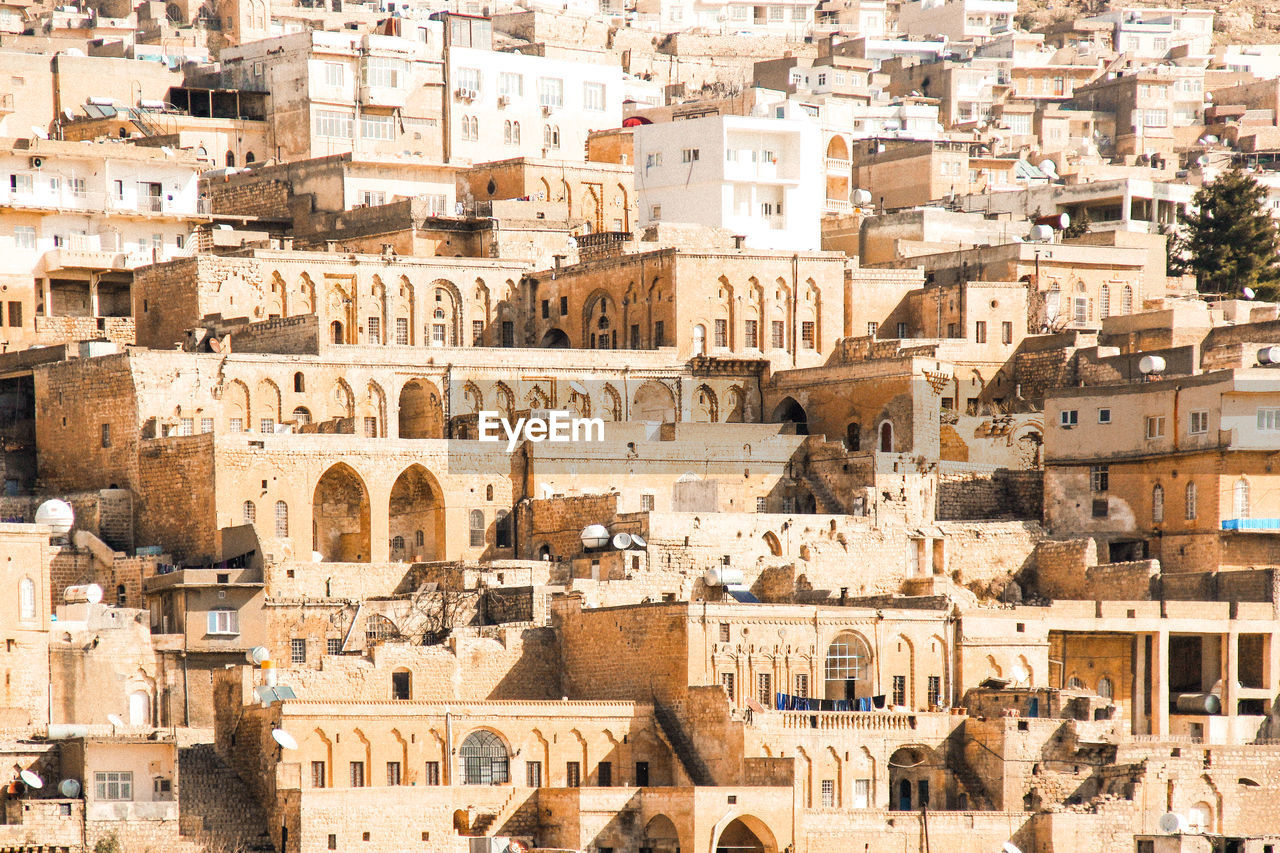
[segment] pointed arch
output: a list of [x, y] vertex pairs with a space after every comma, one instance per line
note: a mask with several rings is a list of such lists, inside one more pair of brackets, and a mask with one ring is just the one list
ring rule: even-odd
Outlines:
[[249, 429], [251, 413], [249, 389], [245, 383], [237, 378], [228, 383], [223, 394], [223, 402], [222, 407], [227, 419], [227, 431], [233, 433], [243, 432]]
[[400, 391], [398, 405], [398, 434], [400, 438], [419, 439], [444, 438], [444, 414], [442, 398], [434, 383], [426, 379], [419, 378], [406, 382]]
[[513, 415], [515, 411], [515, 395], [509, 386], [504, 382], [498, 382], [494, 389], [495, 393], [495, 407], [503, 418], [510, 419]]
[[393, 483], [388, 503], [389, 535], [393, 539], [404, 539], [406, 551], [403, 557], [416, 562], [440, 559], [445, 552], [445, 517], [443, 492], [436, 477], [421, 464], [416, 463], [404, 469]]
[[336, 381], [330, 396], [330, 413], [327, 418], [353, 418], [355, 414], [355, 396], [353, 391], [346, 381], [340, 377]]
[[328, 468], [317, 482], [312, 497], [313, 548], [325, 562], [370, 562], [370, 508], [369, 493], [364, 481], [356, 471], [344, 462], [338, 462]]
[[693, 400], [693, 423], [715, 423], [719, 421], [719, 407], [716, 394], [708, 385], [702, 384], [694, 391]]
[[[277, 385], [270, 379], [262, 378], [257, 385], [254, 409], [257, 416], [257, 423], [252, 424], [252, 429], [268, 432], [274, 432], [274, 425], [281, 422], [281, 393]], [[270, 430], [266, 427], [270, 420]]]
[[614, 422], [622, 420], [622, 405], [621, 396], [615, 387], [611, 384], [605, 384], [602, 394], [603, 401], [598, 414], [604, 420]]

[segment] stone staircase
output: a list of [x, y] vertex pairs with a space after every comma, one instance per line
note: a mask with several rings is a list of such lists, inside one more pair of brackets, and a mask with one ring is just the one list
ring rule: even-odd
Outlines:
[[212, 744], [200, 744], [179, 750], [179, 774], [180, 784], [179, 817], [180, 831], [185, 840], [201, 846], [212, 853], [274, 853], [275, 848], [268, 836], [266, 815], [237, 774], [220, 759]]
[[964, 756], [964, 748], [967, 738], [960, 729], [960, 736], [949, 738], [949, 742], [944, 745], [945, 755], [945, 767], [955, 781], [957, 790], [966, 793], [968, 801], [966, 810], [975, 811], [993, 810], [993, 802], [983, 781], [973, 770]]
[[663, 733], [683, 767], [688, 777], [695, 786], [713, 786], [714, 782], [709, 770], [698, 755], [695, 748], [685, 732], [679, 720], [672, 710], [654, 701], [654, 715]]
[[486, 836], [492, 833], [507, 836], [533, 835], [537, 827], [536, 789], [528, 788], [515, 788], [498, 809], [493, 813], [486, 812], [477, 816], [470, 830], [470, 836]]

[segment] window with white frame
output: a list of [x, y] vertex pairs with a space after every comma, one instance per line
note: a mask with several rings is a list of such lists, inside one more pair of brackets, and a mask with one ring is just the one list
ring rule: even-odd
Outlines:
[[1078, 410], [1062, 410], [1060, 413], [1060, 425], [1063, 427], [1075, 427], [1078, 423]]
[[1260, 431], [1280, 431], [1280, 408], [1274, 407], [1257, 408], [1257, 429]]
[[365, 85], [374, 87], [397, 88], [401, 85], [407, 67], [404, 60], [391, 57], [370, 57], [365, 60], [363, 68], [363, 81]]
[[504, 96], [510, 98], [523, 97], [523, 75], [518, 73], [506, 72], [499, 73], [498, 84], [498, 92], [500, 96]]
[[100, 771], [94, 773], [95, 799], [102, 801], [131, 801], [133, 797], [133, 773], [129, 771]]
[[481, 89], [481, 81], [482, 77], [480, 68], [461, 67], [456, 70], [455, 79], [458, 88], [471, 90], [479, 93]]
[[14, 231], [14, 239], [15, 247], [19, 249], [36, 249], [36, 229], [32, 226], [15, 226]]
[[1168, 111], [1164, 109], [1145, 109], [1143, 112], [1143, 126], [1148, 128], [1153, 127], [1164, 127], [1168, 125]]
[[1156, 439], [1165, 436], [1165, 426], [1166, 418], [1163, 416], [1148, 416], [1146, 419], [1146, 426], [1145, 437], [1148, 439]]
[[1185, 509], [1184, 516], [1186, 520], [1191, 521], [1197, 519], [1197, 487], [1195, 482], [1191, 481], [1186, 484], [1185, 491]]
[[213, 635], [239, 635], [238, 620], [238, 612], [230, 609], [222, 609], [207, 612], [207, 633]]
[[348, 112], [335, 110], [317, 110], [315, 114], [316, 118], [315, 131], [317, 136], [333, 138], [343, 138], [348, 139], [352, 137], [354, 122], [354, 115]]
[[583, 87], [583, 105], [585, 110], [592, 111], [603, 111], [605, 108], [605, 84], [596, 82], [584, 82]]
[[564, 89], [564, 81], [560, 78], [539, 78], [539, 102], [541, 106], [555, 108], [563, 107]]
[[24, 576], [19, 583], [19, 618], [24, 621], [34, 620], [36, 616], [36, 589], [33, 579]]
[[1098, 408], [1098, 424], [1111, 424], [1111, 408]]
[[1206, 409], [1205, 411], [1191, 411], [1190, 416], [1189, 433], [1194, 434], [1203, 434], [1208, 433], [1209, 413]]
[[11, 192], [18, 194], [30, 194], [33, 190], [33, 176], [29, 174], [10, 174], [10, 186]]
[[363, 113], [360, 120], [361, 137], [365, 139], [382, 140], [392, 140], [394, 136], [394, 116]]
[[382, 191], [362, 190], [360, 193], [361, 204], [366, 207], [379, 206], [385, 204], [385, 193]]
[[345, 85], [345, 67], [342, 63], [336, 62], [324, 62], [324, 77], [326, 86], [333, 87], [341, 87]]
[[853, 787], [852, 807], [856, 809], [865, 809], [870, 807], [870, 779], [855, 779]]

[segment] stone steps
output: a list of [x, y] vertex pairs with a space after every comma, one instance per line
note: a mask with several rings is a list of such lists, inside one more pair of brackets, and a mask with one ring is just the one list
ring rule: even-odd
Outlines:
[[211, 744], [200, 744], [179, 750], [180, 773], [179, 820], [180, 832], [192, 847], [190, 852], [232, 850], [242, 853], [274, 853], [275, 848], [269, 839], [265, 812], [253, 798], [239, 776], [221, 760]]

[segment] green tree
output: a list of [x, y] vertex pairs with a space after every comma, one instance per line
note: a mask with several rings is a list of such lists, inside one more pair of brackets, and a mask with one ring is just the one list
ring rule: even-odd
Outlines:
[[1197, 212], [1181, 216], [1187, 270], [1197, 275], [1197, 289], [1202, 292], [1238, 293], [1246, 286], [1251, 287], [1280, 278], [1280, 269], [1277, 265], [1278, 236], [1276, 226], [1264, 205], [1265, 190], [1255, 179], [1234, 168], [1199, 189], [1192, 200]]
[[1067, 228], [1063, 230], [1062, 235], [1065, 238], [1070, 239], [1082, 237], [1090, 231], [1091, 223], [1091, 219], [1087, 208], [1081, 207], [1077, 212], [1071, 214], [1071, 221]]

